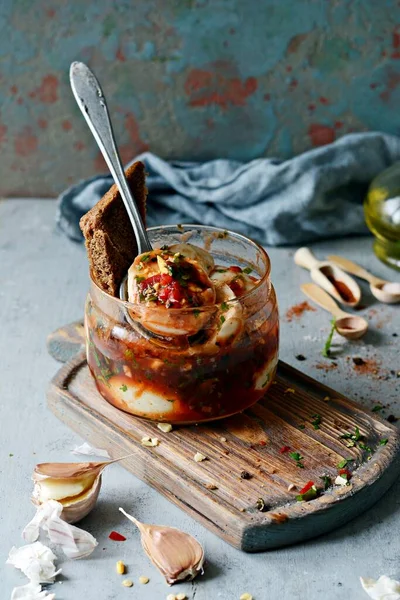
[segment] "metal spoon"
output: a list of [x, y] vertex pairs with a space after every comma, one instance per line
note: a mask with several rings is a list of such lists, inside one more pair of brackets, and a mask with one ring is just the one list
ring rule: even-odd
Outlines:
[[136, 204], [126, 179], [116, 144], [104, 94], [94, 74], [83, 62], [73, 62], [70, 67], [70, 81], [72, 90], [78, 105], [91, 131], [108, 166], [118, 188], [134, 230], [139, 254], [153, 250]]
[[328, 293], [314, 283], [308, 283], [300, 286], [303, 293], [320, 306], [331, 313], [336, 318], [335, 327], [337, 332], [342, 336], [348, 339], [357, 339], [362, 337], [366, 332], [368, 328], [368, 322], [364, 318], [342, 311], [333, 299], [329, 295]]
[[343, 304], [353, 307], [357, 305], [361, 298], [361, 291], [355, 280], [334, 264], [327, 261], [318, 261], [308, 248], [303, 247], [298, 249], [294, 256], [294, 260], [297, 265], [310, 270], [310, 274], [312, 279], [338, 301]]
[[392, 304], [400, 302], [400, 282], [390, 282], [375, 276], [357, 264], [345, 258], [335, 255], [330, 255], [327, 259], [342, 268], [343, 270], [369, 282], [371, 292], [380, 302]]

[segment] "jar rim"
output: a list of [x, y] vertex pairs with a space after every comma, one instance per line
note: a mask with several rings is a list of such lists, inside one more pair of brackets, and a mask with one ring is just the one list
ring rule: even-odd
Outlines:
[[[212, 226], [185, 223], [178, 226], [174, 224], [155, 226], [146, 229], [148, 232], [159, 231], [167, 231], [170, 229], [177, 229], [181, 232], [187, 229], [193, 229], [227, 234], [235, 239], [240, 240], [251, 246], [260, 253], [265, 268], [265, 272], [260, 278], [257, 285], [253, 288], [245, 293], [239, 298], [228, 301], [229, 305], [249, 298], [258, 291], [261, 285], [266, 283], [270, 277], [271, 265], [269, 256], [263, 247], [255, 241], [244, 235], [230, 230]], [[91, 283], [99, 293], [123, 308], [130, 310], [143, 309], [143, 303], [133, 303], [119, 298], [110, 294], [98, 286], [94, 278], [91, 269], [89, 272]], [[215, 304], [205, 305], [197, 307], [175, 308], [169, 308], [168, 312], [172, 314], [180, 314], [189, 313], [195, 310], [204, 310], [221, 305], [217, 303]], [[146, 306], [146, 310], [165, 310], [164, 307], [150, 307]]]

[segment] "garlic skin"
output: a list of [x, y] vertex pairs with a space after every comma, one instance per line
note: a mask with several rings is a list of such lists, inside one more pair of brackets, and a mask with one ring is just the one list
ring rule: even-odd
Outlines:
[[53, 583], [56, 577], [62, 569], [56, 570], [54, 562], [57, 558], [50, 548], [38, 541], [18, 548], [12, 546], [6, 564], [9, 564], [22, 571], [32, 583], [40, 584], [41, 583]]
[[15, 587], [12, 591], [11, 600], [55, 600], [55, 594], [51, 593], [49, 594], [46, 590], [42, 590], [42, 586], [31, 582], [23, 586]]
[[124, 515], [137, 526], [141, 534], [141, 540], [143, 549], [151, 561], [159, 570], [164, 576], [168, 584], [172, 585], [177, 582], [187, 579], [192, 579], [203, 572], [204, 555], [204, 551], [200, 543], [190, 535], [175, 528], [145, 524], [140, 522], [120, 508], [119, 509]]

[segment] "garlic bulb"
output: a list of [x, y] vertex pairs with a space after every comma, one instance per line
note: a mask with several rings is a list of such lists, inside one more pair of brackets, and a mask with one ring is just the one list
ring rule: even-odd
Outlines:
[[43, 463], [36, 465], [33, 474], [34, 488], [31, 498], [34, 505], [39, 506], [50, 500], [54, 500], [62, 504], [63, 508], [61, 518], [68, 523], [75, 523], [84, 518], [94, 507], [98, 497], [101, 486], [102, 471], [110, 464], [123, 460], [126, 456], [112, 461], [100, 462], [70, 463]]
[[199, 542], [190, 535], [175, 528], [145, 524], [140, 522], [120, 508], [118, 509], [137, 526], [141, 534], [142, 547], [151, 561], [159, 570], [164, 576], [168, 584], [172, 584], [185, 579], [192, 579], [203, 571], [204, 553], [203, 549]]

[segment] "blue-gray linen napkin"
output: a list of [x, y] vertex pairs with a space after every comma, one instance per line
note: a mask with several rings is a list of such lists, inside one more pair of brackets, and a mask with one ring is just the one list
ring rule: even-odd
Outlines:
[[[191, 223], [215, 226], [240, 232], [266, 245], [302, 244], [325, 238], [367, 233], [363, 212], [362, 202], [371, 179], [400, 158], [400, 138], [375, 132], [346, 135], [332, 144], [311, 150], [289, 160], [261, 158], [245, 163], [232, 160], [220, 159], [203, 162], [167, 162], [152, 153], [144, 153], [134, 159], [145, 162], [147, 174], [148, 202], [148, 226], [179, 223]], [[59, 198], [57, 224], [73, 240], [83, 240], [78, 221], [102, 196], [112, 184], [112, 176], [96, 176], [67, 189]]]

